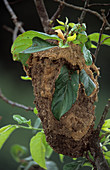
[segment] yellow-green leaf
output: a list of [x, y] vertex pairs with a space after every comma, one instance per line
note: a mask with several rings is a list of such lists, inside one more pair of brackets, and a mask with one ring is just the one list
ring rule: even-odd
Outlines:
[[64, 22], [60, 21], [57, 19], [57, 21], [60, 25], [64, 25]]
[[76, 33], [72, 36], [67, 37], [67, 40], [68, 42], [73, 41], [76, 39]]
[[7, 125], [7, 126], [0, 128], [0, 149], [1, 149], [3, 145], [13, 131], [17, 128], [19, 128], [15, 125]]
[[44, 143], [45, 134], [42, 132], [38, 132], [35, 136], [31, 138], [30, 145], [30, 150], [33, 160], [38, 163], [39, 166], [45, 169], [48, 169], [46, 168], [45, 155], [46, 149]]

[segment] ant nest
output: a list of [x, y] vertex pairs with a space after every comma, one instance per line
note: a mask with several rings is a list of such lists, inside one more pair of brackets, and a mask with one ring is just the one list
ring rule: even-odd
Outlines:
[[[93, 133], [93, 129], [95, 118], [94, 112], [95, 110], [94, 102], [97, 100], [98, 86], [97, 79], [97, 75], [94, 79], [93, 72], [96, 72], [99, 76], [99, 72], [96, 66], [93, 64], [90, 66], [86, 66], [84, 58], [80, 48], [78, 45], [74, 44], [67, 48], [55, 47], [45, 51], [34, 53], [30, 57], [27, 62], [28, 66], [24, 68], [28, 76], [32, 78], [32, 83], [34, 90], [36, 108], [37, 108], [39, 114], [37, 115], [40, 117], [47, 141], [50, 145], [57, 153], [65, 155], [72, 157], [78, 157], [83, 156], [84, 152], [87, 148], [91, 134]], [[79, 87], [78, 96], [76, 102], [72, 105], [71, 109], [62, 116], [59, 121], [55, 118], [51, 110], [52, 99], [55, 89], [55, 82], [59, 75], [61, 69], [64, 64], [71, 68], [75, 71], [84, 69], [93, 81], [95, 83], [96, 87], [92, 94], [88, 97], [85, 93], [84, 89], [83, 84], [80, 83]]]

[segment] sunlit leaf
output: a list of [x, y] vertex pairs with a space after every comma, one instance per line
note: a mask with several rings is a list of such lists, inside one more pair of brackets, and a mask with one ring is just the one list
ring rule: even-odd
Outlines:
[[72, 29], [75, 24], [76, 23], [74, 23], [69, 23], [69, 25]]
[[64, 155], [63, 154], [59, 154], [60, 161], [63, 163]]
[[65, 27], [63, 26], [58, 26], [51, 28], [54, 30], [58, 30], [59, 29], [63, 31], [65, 31]]
[[108, 120], [105, 120], [105, 122], [102, 127], [102, 130], [108, 132], [110, 132], [110, 119], [106, 119]]
[[67, 37], [67, 40], [68, 42], [73, 41], [76, 39], [76, 33], [72, 36]]
[[28, 121], [26, 118], [19, 115], [13, 115], [13, 119], [19, 123], [17, 124], [24, 124], [22, 123], [27, 124], [30, 126], [31, 126], [31, 120], [29, 119]]
[[31, 77], [25, 76], [21, 76], [21, 79], [24, 80], [31, 80]]
[[57, 21], [60, 25], [64, 25], [64, 22], [60, 21], [57, 19]]
[[51, 39], [60, 40], [58, 36], [56, 35], [50, 35], [45, 33], [34, 31], [26, 31], [28, 32], [24, 32], [24, 33], [19, 35], [14, 42], [11, 48], [11, 51], [13, 55], [13, 60], [20, 60], [19, 55], [19, 53], [25, 50], [30, 47], [31, 47], [32, 43], [32, 39], [35, 37], [38, 37], [44, 40], [49, 39]]
[[8, 125], [6, 126], [5, 126], [1, 128], [0, 129], [0, 149], [1, 149], [3, 145], [13, 131], [17, 128], [19, 128], [15, 125]]
[[30, 150], [33, 160], [38, 163], [39, 166], [45, 169], [48, 169], [46, 168], [45, 155], [46, 149], [44, 143], [45, 138], [45, 134], [42, 132], [38, 132], [35, 136], [31, 138], [30, 145]]
[[[102, 44], [110, 46], [110, 35], [104, 34], [102, 34], [101, 38], [101, 42], [102, 41], [104, 42]], [[91, 39], [90, 40], [95, 42], [98, 43], [99, 39], [99, 35], [101, 34], [98, 33], [93, 33], [87, 36]]]
[[59, 76], [55, 83], [55, 90], [52, 101], [52, 105], [51, 106], [52, 112], [56, 119], [59, 120], [61, 117], [62, 116], [71, 108], [73, 103], [75, 103], [75, 102], [77, 98], [77, 93], [79, 86], [79, 76], [76, 71], [69, 70], [66, 66], [65, 64], [61, 69], [60, 75]]
[[83, 84], [85, 89], [85, 94], [86, 92], [87, 96], [90, 96], [96, 87], [95, 83], [94, 83], [87, 73], [86, 73], [84, 69], [82, 69], [79, 75], [80, 76], [80, 80]]
[[34, 113], [37, 114], [38, 114], [38, 109], [37, 111], [36, 107], [34, 107]]

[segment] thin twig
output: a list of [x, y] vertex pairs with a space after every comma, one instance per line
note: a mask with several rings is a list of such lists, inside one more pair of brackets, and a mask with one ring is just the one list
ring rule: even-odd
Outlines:
[[59, 5], [57, 10], [51, 18], [52, 24], [51, 25], [53, 26], [57, 18], [59, 18], [60, 15], [65, 5], [63, 4], [61, 4]]
[[25, 105], [20, 104], [12, 101], [8, 99], [2, 94], [1, 89], [0, 91], [0, 98], [7, 103], [13, 106], [21, 108], [27, 111], [32, 111], [33, 113], [34, 108], [25, 106]]
[[9, 32], [13, 34], [13, 29], [5, 25], [3, 25], [3, 28]]
[[94, 4], [90, 4], [86, 5], [89, 7], [96, 6], [110, 6], [110, 3], [107, 4], [107, 3], [102, 4], [104, 3], [92, 3]]
[[44, 30], [44, 32], [48, 33], [49, 31], [49, 25], [50, 21], [45, 7], [43, 0], [34, 0], [35, 5], [39, 16]]
[[103, 19], [103, 23], [101, 28], [100, 28], [99, 41], [98, 39], [97, 47], [94, 54], [95, 58], [95, 62], [96, 64], [97, 57], [101, 44], [101, 38], [105, 28], [106, 24], [106, 18], [104, 14], [104, 11], [102, 11]]
[[[88, 12], [96, 16], [102, 21], [103, 21], [103, 17], [97, 12], [93, 10], [88, 9], [81, 7], [70, 4], [67, 3], [60, 0], [53, 0], [55, 1], [65, 5], [66, 6], [77, 10], [84, 11]], [[110, 27], [110, 23], [109, 25], [108, 21], [106, 21], [107, 26]]]
[[10, 3], [6, 0], [3, 0], [6, 7], [10, 14], [12, 18], [12, 20], [16, 27], [18, 27], [18, 29], [19, 29], [21, 33], [25, 32], [25, 31], [22, 26], [22, 22], [19, 22], [17, 19], [17, 17], [13, 10], [9, 4]]
[[105, 107], [101, 118], [99, 123], [97, 127], [97, 130], [99, 133], [104, 123], [106, 115], [107, 115], [110, 108], [110, 100], [109, 98], [108, 103]]
[[[79, 19], [80, 24], [82, 24], [86, 14], [86, 11], [83, 10]], [[88, 5], [89, 3], [89, 0], [86, 0], [84, 6], [85, 9]]]

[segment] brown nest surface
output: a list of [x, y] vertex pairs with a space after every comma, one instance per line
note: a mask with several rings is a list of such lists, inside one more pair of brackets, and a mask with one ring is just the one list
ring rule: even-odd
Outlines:
[[[93, 131], [94, 122], [95, 118], [94, 113], [95, 108], [94, 103], [97, 98], [98, 89], [97, 76], [94, 78], [93, 74], [94, 70], [99, 75], [98, 70], [94, 64], [88, 67], [85, 63], [85, 60], [81, 51], [80, 47], [77, 45], [71, 45], [70, 47], [66, 48], [55, 47], [48, 50], [36, 53], [33, 53], [27, 62], [28, 66], [24, 68], [28, 76], [32, 77], [32, 84], [34, 88], [35, 101], [36, 107], [38, 110], [39, 114], [38, 114], [42, 122], [43, 128], [46, 135], [46, 140], [55, 151], [62, 154], [67, 155], [71, 157], [78, 157], [82, 156], [87, 149], [90, 136]], [[71, 69], [81, 71], [79, 70], [85, 69], [86, 73], [89, 75], [96, 85], [96, 87], [92, 94], [88, 97], [85, 93], [83, 86], [80, 82], [79, 88], [78, 95], [76, 102], [72, 106], [70, 110], [61, 117], [60, 122], [55, 118], [51, 110], [52, 99], [55, 89], [55, 82], [58, 77], [60, 73], [61, 68], [65, 63]]]

